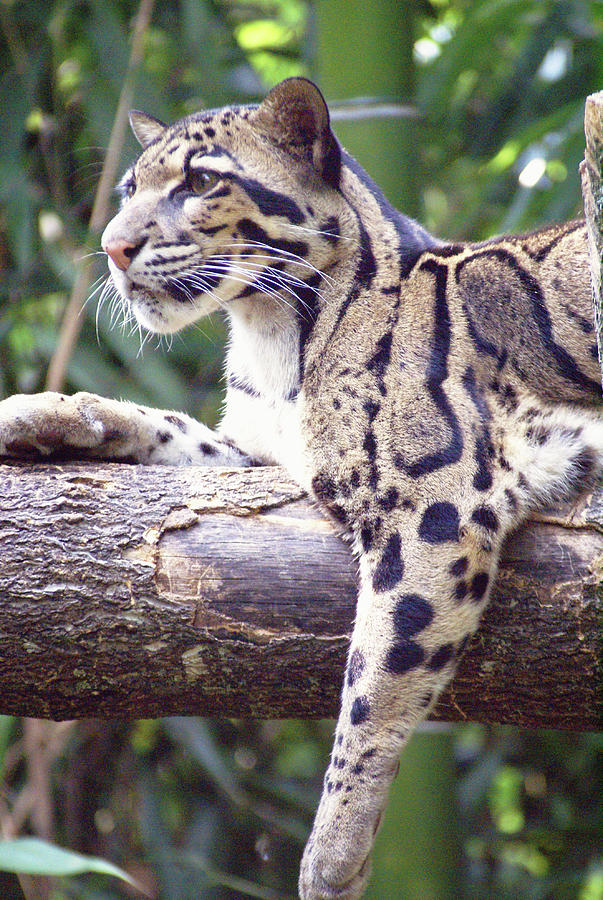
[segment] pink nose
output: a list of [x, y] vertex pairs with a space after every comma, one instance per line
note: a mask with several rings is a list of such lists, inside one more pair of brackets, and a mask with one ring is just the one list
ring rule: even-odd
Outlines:
[[117, 240], [103, 245], [104, 250], [120, 270], [126, 271], [140, 246], [123, 240]]

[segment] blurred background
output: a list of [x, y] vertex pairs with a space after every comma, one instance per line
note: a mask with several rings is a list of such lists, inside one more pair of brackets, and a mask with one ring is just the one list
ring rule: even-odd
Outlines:
[[[481, 239], [505, 230], [525, 230], [581, 214], [578, 166], [583, 154], [584, 96], [603, 87], [603, 3], [577, 0], [315, 0], [188, 0], [154, 3], [149, 0], [0, 0], [0, 396], [44, 389], [85, 390], [186, 411], [214, 425], [221, 405], [224, 323], [215, 316], [166, 344], [129, 333], [96, 308], [95, 290], [106, 273], [98, 236], [114, 207], [113, 182], [138, 151], [124, 124], [128, 107], [142, 108], [167, 122], [201, 108], [256, 100], [283, 76], [307, 74], [319, 83], [332, 108], [335, 131], [396, 205], [443, 238]], [[318, 797], [333, 730], [333, 722], [166, 720], [130, 722], [45, 723], [0, 716], [0, 836], [37, 835], [61, 846], [104, 857], [128, 870], [156, 900], [235, 900], [246, 897], [276, 900], [295, 897], [298, 860]], [[414, 737], [404, 757], [377, 847], [368, 900], [516, 900], [603, 900], [602, 736], [481, 727], [428, 725]], [[0, 873], [0, 896], [33, 900], [139, 898], [135, 889], [102, 875], [66, 879], [22, 878]]]

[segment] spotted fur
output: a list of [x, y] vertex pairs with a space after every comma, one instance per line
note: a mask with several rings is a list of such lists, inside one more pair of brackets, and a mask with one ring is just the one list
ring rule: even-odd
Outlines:
[[367, 882], [371, 847], [403, 746], [448, 681], [489, 597], [503, 540], [531, 508], [585, 489], [600, 472], [603, 461], [603, 424], [584, 225], [578, 221], [518, 237], [503, 237], [480, 244], [445, 244], [393, 209], [359, 165], [341, 149], [331, 131], [326, 105], [317, 89], [305, 79], [291, 79], [274, 88], [261, 105], [199, 113], [168, 127], [141, 113], [132, 114], [132, 126], [145, 149], [123, 181], [124, 204], [103, 235], [113, 283], [126, 312], [154, 332], [173, 332], [215, 309], [224, 309], [230, 323], [226, 410], [218, 435], [182, 415], [107, 401], [89, 395], [13, 398], [0, 405], [0, 452], [69, 452], [147, 462], [225, 464], [282, 463], [351, 536], [360, 565], [358, 605], [334, 746], [315, 823], [302, 860], [299, 888], [303, 900], [359, 898]]

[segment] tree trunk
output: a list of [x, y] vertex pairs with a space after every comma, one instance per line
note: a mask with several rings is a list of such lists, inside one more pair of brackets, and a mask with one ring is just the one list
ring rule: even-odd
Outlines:
[[[27, 465], [1, 465], [0, 538], [2, 565], [0, 572], [0, 712], [57, 719], [88, 716], [143, 717], [178, 714], [214, 714], [238, 717], [331, 716], [336, 710], [355, 604], [355, 564], [349, 548], [280, 468], [226, 469], [147, 467], [110, 464]], [[603, 491], [584, 498], [579, 505], [534, 520], [508, 540], [492, 602], [434, 718], [595, 730], [601, 724], [599, 623], [603, 561]]]

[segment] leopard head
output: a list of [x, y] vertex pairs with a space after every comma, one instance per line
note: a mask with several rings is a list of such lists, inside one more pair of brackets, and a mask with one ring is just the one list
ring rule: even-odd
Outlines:
[[327, 106], [319, 90], [308, 79], [291, 78], [274, 87], [259, 106], [232, 107], [194, 114], [169, 126], [144, 113], [132, 111], [129, 122], [144, 151], [121, 181], [122, 206], [102, 235], [102, 246], [107, 255], [112, 282], [122, 300], [143, 326], [158, 333], [172, 332], [219, 308], [231, 308], [240, 301], [252, 302], [257, 295], [296, 306], [300, 288], [316, 290], [321, 274], [332, 267], [340, 250], [340, 218], [350, 214], [339, 188], [341, 161], [340, 147], [331, 131]]

